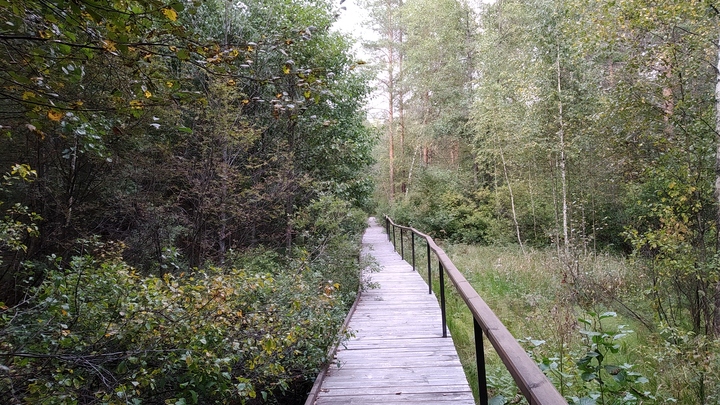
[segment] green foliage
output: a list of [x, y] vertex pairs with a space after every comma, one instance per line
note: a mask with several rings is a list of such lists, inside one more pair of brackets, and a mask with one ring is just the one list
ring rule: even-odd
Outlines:
[[358, 292], [358, 236], [364, 225], [358, 207], [368, 207], [372, 186], [362, 171], [371, 163], [372, 133], [364, 127], [362, 108], [369, 78], [351, 54], [349, 40], [330, 29], [335, 14], [330, 1], [147, 1], [10, 1], [0, 1], [0, 149], [0, 165], [13, 168], [0, 187], [0, 312], [0, 394], [11, 403], [239, 403], [266, 400], [283, 403], [283, 395], [299, 396], [324, 359], [346, 310]]
[[[580, 257], [580, 267], [589, 272], [586, 277], [594, 283], [589, 285], [602, 300], [572, 299], [574, 287], [563, 281], [564, 265], [551, 249], [521, 251], [515, 247], [449, 245], [444, 248], [459, 269], [570, 403], [678, 403], [683, 404], [712, 403], [718, 398], [718, 365], [720, 350], [716, 340], [683, 328], [653, 323], [653, 301], [642, 293], [651, 283], [642, 270], [631, 266], [627, 260], [611, 256]], [[458, 297], [449, 292], [448, 307], [448, 322], [470, 383], [476, 379], [472, 316]], [[490, 396], [514, 404], [520, 393], [494, 351], [486, 348], [486, 362], [491, 385]]]
[[[0, 260], [3, 253], [7, 250], [12, 252], [21, 250], [27, 252], [27, 237], [37, 237], [39, 231], [37, 223], [41, 218], [35, 212], [30, 212], [28, 207], [24, 206], [19, 203], [16, 203], [5, 209], [5, 215], [0, 222]], [[2, 183], [0, 183], [0, 196], [2, 196], [7, 192], [7, 188], [11, 187], [20, 183], [30, 183], [36, 179], [37, 175], [36, 171], [31, 169], [28, 165], [22, 164], [17, 164], [12, 167], [10, 172], [3, 175]], [[0, 198], [0, 208], [3, 204], [3, 200]]]
[[[720, 397], [720, 390], [717, 383], [720, 378], [720, 342], [681, 328], [670, 327], [662, 322], [658, 327], [658, 331], [662, 338], [661, 345], [651, 357], [655, 365], [655, 375], [659, 377], [668, 374], [674, 377], [664, 379], [667, 389], [671, 394], [670, 399], [680, 402], [687, 397], [686, 403], [715, 403]], [[682, 373], [676, 372], [678, 364], [684, 365]]]
[[618, 354], [621, 348], [621, 339], [634, 331], [627, 329], [627, 325], [618, 325], [616, 330], [604, 330], [602, 326], [603, 319], [613, 318], [618, 315], [614, 312], [605, 312], [601, 314], [589, 313], [591, 319], [579, 319], [586, 329], [580, 329], [587, 352], [576, 364], [582, 380], [591, 386], [589, 394], [585, 397], [572, 399], [576, 403], [626, 404], [645, 403], [653, 399], [648, 392], [641, 393], [639, 384], [647, 383], [648, 379], [636, 372], [631, 370], [633, 366], [626, 363], [618, 365], [608, 363], [612, 354]]
[[37, 169], [37, 181], [31, 186], [8, 189], [7, 198], [44, 217], [36, 243], [28, 249], [27, 257], [16, 257], [5, 265], [14, 273], [25, 258], [35, 260], [49, 254], [67, 255], [77, 238], [100, 234], [107, 240], [123, 240], [130, 264], [161, 274], [168, 251], [192, 266], [222, 262], [230, 249], [240, 250], [259, 245], [292, 247], [294, 214], [321, 193], [330, 193], [367, 209], [372, 186], [362, 172], [371, 162], [372, 135], [364, 126], [361, 110], [369, 78], [350, 53], [350, 41], [330, 29], [334, 14], [331, 2], [251, 2], [233, 6], [227, 2], [111, 2], [107, 6], [61, 1], [0, 2], [0, 9], [9, 21], [0, 30], [3, 53], [0, 77], [0, 162], [20, 162]]
[[391, 216], [400, 223], [407, 224], [441, 238], [456, 241], [468, 243], [492, 243], [502, 240], [507, 231], [503, 229], [506, 223], [494, 217], [495, 203], [495, 196], [486, 190], [478, 190], [472, 194], [462, 189], [461, 184], [453, 179], [454, 173], [441, 170], [425, 170], [418, 175], [417, 185], [409, 195], [393, 207]]
[[[663, 167], [648, 168], [648, 180], [637, 193], [636, 204], [631, 210], [636, 214], [633, 223], [627, 227], [625, 235], [634, 248], [633, 256], [653, 281], [646, 292], [654, 303], [659, 320], [674, 326], [680, 326], [707, 333], [713, 325], [712, 313], [707, 310], [712, 305], [705, 296], [719, 280], [711, 254], [715, 235], [704, 229], [713, 216], [712, 201], [711, 173], [689, 165], [673, 152], [662, 157]], [[704, 164], [707, 171], [711, 165], [709, 161]], [[697, 291], [703, 291], [702, 295], [698, 295]]]
[[[253, 398], [278, 395], [311, 377], [326, 359], [326, 348], [333, 343], [347, 307], [342, 297], [340, 285], [328, 279], [338, 276], [337, 272], [328, 275], [326, 266], [294, 260], [288, 266], [306, 268], [301, 272], [284, 271], [276, 257], [265, 254], [249, 259], [253, 266], [223, 269], [213, 267], [160, 277], [140, 275], [117, 257], [102, 262], [89, 256], [75, 257], [65, 269], [58, 258], [40, 286], [32, 290], [24, 302], [11, 308], [4, 307], [0, 313], [1, 359], [0, 392], [12, 403], [64, 404], [100, 401], [106, 403], [201, 403], [238, 401], [243, 403]], [[357, 290], [357, 273], [355, 269], [343, 281], [354, 278]]]

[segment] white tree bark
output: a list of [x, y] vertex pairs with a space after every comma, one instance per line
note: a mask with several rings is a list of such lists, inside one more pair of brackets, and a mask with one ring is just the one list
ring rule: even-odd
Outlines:
[[558, 41], [557, 50], [557, 62], [556, 66], [557, 80], [558, 106], [558, 113], [559, 125], [558, 136], [560, 157], [559, 158], [559, 165], [561, 181], [562, 205], [562, 212], [564, 252], [567, 260], [569, 258], [571, 241], [569, 235], [569, 217], [567, 196], [568, 192], [567, 181], [565, 132], [562, 97], [561, 78], [560, 47]]
[[508, 174], [506, 161], [504, 157], [504, 153], [499, 138], [496, 134], [496, 138], [503, 168], [504, 177], [507, 184], [510, 198], [512, 218], [516, 232], [516, 236], [522, 252], [526, 254], [522, 240], [515, 206], [514, 195]]
[[[716, 69], [715, 104], [716, 109], [715, 114], [716, 150], [716, 163], [715, 170], [716, 174], [714, 195], [716, 207], [716, 235], [718, 248], [720, 251], [720, 37], [718, 40], [718, 51]], [[715, 284], [714, 299], [713, 326], [713, 332], [715, 336], [720, 336], [720, 282]]]

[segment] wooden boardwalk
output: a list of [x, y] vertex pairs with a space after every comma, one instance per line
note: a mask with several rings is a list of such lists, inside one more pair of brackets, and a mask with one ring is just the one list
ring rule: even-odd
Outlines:
[[377, 283], [379, 287], [363, 292], [355, 310], [350, 319], [349, 328], [356, 335], [338, 348], [336, 358], [329, 368], [317, 390], [316, 405], [335, 404], [436, 404], [448, 403], [473, 405], [474, 400], [451, 338], [442, 338], [440, 311], [436, 296], [428, 294], [428, 287], [417, 272], [395, 252], [383, 229], [372, 217], [363, 238], [363, 251], [375, 257], [382, 271], [371, 274], [372, 283]]

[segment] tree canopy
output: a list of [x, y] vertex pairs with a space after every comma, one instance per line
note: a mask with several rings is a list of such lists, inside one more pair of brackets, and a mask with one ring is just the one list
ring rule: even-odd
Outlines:
[[363, 107], [370, 75], [355, 60], [349, 39], [331, 29], [337, 6], [328, 1], [128, 1], [0, 0], [0, 170], [4, 173], [0, 194], [0, 394], [12, 403], [242, 403], [257, 397], [282, 402], [283, 395], [300, 395], [319, 367], [358, 288], [357, 238], [363, 223], [360, 209], [369, 209], [372, 184], [363, 172], [372, 162], [373, 132], [364, 125]]

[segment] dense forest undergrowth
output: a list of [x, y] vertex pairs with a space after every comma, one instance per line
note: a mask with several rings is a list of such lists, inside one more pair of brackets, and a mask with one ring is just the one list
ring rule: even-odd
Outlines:
[[370, 75], [352, 55], [350, 39], [331, 29], [338, 6], [328, 1], [179, 1], [0, 0], [0, 331], [0, 403], [9, 404], [117, 404], [302, 403], [337, 334], [340, 326], [361, 285], [359, 243], [371, 197], [371, 180], [364, 174], [376, 136], [364, 124], [363, 107]]
[[[660, 278], [648, 270], [646, 261], [617, 249], [576, 252], [571, 261], [566, 260], [561, 249], [555, 246], [520, 246], [514, 242], [511, 226], [491, 225], [475, 220], [471, 226], [461, 224], [484, 210], [460, 205], [443, 206], [442, 201], [462, 198], [460, 190], [449, 192], [453, 182], [447, 181], [433, 193], [427, 189], [402, 203], [386, 208], [399, 223], [411, 223], [419, 229], [430, 229], [458, 268], [540, 367], [570, 404], [716, 404], [720, 398], [720, 340], [700, 329], [694, 329], [692, 307], [685, 299], [680, 279], [673, 277], [670, 283], [658, 285]], [[449, 327], [469, 381], [476, 394], [478, 389], [472, 314], [462, 300], [451, 287], [446, 291]], [[495, 351], [486, 345], [487, 380], [489, 396], [494, 404], [527, 403]], [[440, 202], [431, 212], [416, 202]], [[435, 267], [432, 281], [434, 292], [439, 290], [438, 275]], [[426, 263], [425, 250], [419, 248], [417, 262]], [[421, 173], [419, 178], [452, 175], [441, 171], [432, 175]], [[477, 242], [478, 226], [486, 239]], [[481, 221], [492, 221], [491, 215]]]

